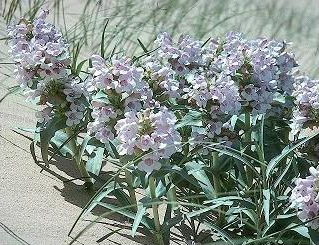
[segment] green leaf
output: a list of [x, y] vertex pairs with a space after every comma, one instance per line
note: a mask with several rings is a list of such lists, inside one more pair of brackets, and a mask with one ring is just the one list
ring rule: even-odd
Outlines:
[[[123, 207], [118, 207], [114, 205], [105, 203], [98, 202], [97, 204], [110, 210], [112, 210], [104, 213], [91, 222], [78, 233], [72, 240], [69, 244], [70, 245], [72, 244], [89, 229], [99, 222], [101, 220], [115, 213], [118, 213], [129, 218], [134, 219], [135, 215], [135, 214], [129, 211], [128, 209], [133, 207], [133, 205], [131, 205]], [[154, 230], [154, 228], [153, 223], [151, 219], [147, 217], [144, 217], [141, 222], [146, 228], [150, 230]]]
[[203, 169], [203, 165], [193, 161], [186, 164], [185, 163], [185, 167], [187, 170], [189, 175], [192, 175], [197, 180], [203, 191], [207, 197], [208, 198], [212, 198], [216, 197], [216, 194], [213, 186], [210, 181], [210, 180]]
[[231, 236], [230, 236], [222, 229], [216, 225], [211, 223], [205, 222], [204, 221], [204, 225], [208, 227], [208, 228], [213, 230], [218, 234], [221, 236], [222, 240], [223, 240], [228, 243], [227, 244], [233, 245], [237, 244], [232, 240]]
[[264, 190], [262, 190], [263, 194], [263, 209], [265, 217], [265, 220], [268, 227], [270, 223], [269, 215], [270, 211], [270, 190], [268, 189]]
[[86, 59], [82, 61], [77, 65], [76, 72], [76, 74], [74, 75], [78, 76], [79, 76], [79, 75], [81, 72], [81, 70], [84, 64], [86, 63], [87, 59]]
[[271, 173], [278, 164], [286, 157], [292, 152], [299, 147], [304, 144], [308, 141], [313, 138], [319, 134], [319, 130], [308, 137], [302, 140], [298, 143], [293, 146], [288, 146], [283, 149], [282, 153], [271, 160], [268, 165], [266, 171], [266, 176], [268, 180], [269, 178]]
[[116, 198], [122, 206], [127, 206], [132, 205], [131, 200], [130, 202], [130, 197], [124, 192], [123, 188], [116, 188], [112, 193]]
[[101, 200], [104, 196], [105, 190], [110, 184], [114, 183], [114, 179], [116, 179], [121, 173], [123, 171], [129, 167], [130, 166], [135, 164], [140, 161], [143, 156], [144, 155], [139, 155], [134, 159], [123, 166], [119, 168], [119, 170], [103, 184], [103, 185], [93, 196], [90, 200], [84, 207], [79, 215], [76, 219], [71, 228], [68, 234], [69, 236], [82, 216], [89, 212], [94, 208], [97, 202]]
[[256, 227], [257, 227], [259, 218], [258, 217], [258, 216], [254, 210], [250, 209], [242, 208], [244, 209], [241, 209], [237, 211], [238, 213], [242, 212], [247, 215], [248, 218], [253, 222]]
[[202, 208], [200, 209], [186, 214], [186, 217], [190, 218], [195, 217], [207, 212], [215, 209], [221, 206], [226, 205], [224, 206], [229, 206], [233, 204], [233, 202], [231, 201], [223, 201], [225, 202], [220, 202], [216, 204], [209, 206], [205, 207], [207, 208]]
[[38, 162], [35, 152], [35, 143], [33, 140], [30, 144], [30, 152], [35, 163], [37, 164]]
[[223, 147], [222, 145], [219, 149], [217, 144], [216, 147], [208, 146], [203, 146], [206, 148], [211, 149], [220, 153], [222, 153], [226, 155], [230, 156], [238, 160], [248, 166], [254, 172], [256, 176], [259, 176], [259, 174], [258, 172], [252, 164], [251, 162], [246, 159], [238, 153], [229, 148], [230, 149], [226, 149], [226, 146], [225, 149], [220, 149]]
[[281, 182], [284, 177], [290, 168], [292, 164], [292, 163], [294, 160], [294, 158], [292, 158], [288, 161], [287, 165], [281, 174], [277, 179], [274, 184], [274, 188], [277, 188], [278, 186]]
[[147, 49], [141, 41], [140, 39], [137, 39], [138, 42], [141, 47], [145, 53], [148, 53], [148, 50]]
[[[131, 205], [123, 207], [118, 207], [114, 205], [108, 203], [104, 203], [100, 202], [97, 204], [99, 205], [113, 211], [113, 212], [118, 213], [133, 220], [135, 219], [136, 215], [131, 211], [128, 209], [133, 206]], [[140, 223], [144, 225], [147, 229], [154, 230], [154, 228], [152, 224], [154, 222], [148, 217], [142, 216]]]
[[[95, 175], [99, 175], [102, 166], [104, 153], [104, 148], [100, 147], [97, 147], [90, 157], [86, 164], [86, 168], [89, 173], [93, 173]], [[84, 148], [85, 150], [85, 147]]]
[[202, 125], [202, 113], [197, 111], [190, 111], [177, 123], [176, 127], [177, 129], [186, 126], [192, 126], [201, 127]]
[[51, 158], [55, 156], [58, 152], [59, 153], [63, 156], [67, 156], [68, 155], [72, 156], [74, 155], [72, 151], [67, 143], [70, 141], [71, 137], [70, 135], [70, 137], [64, 132], [60, 130], [58, 131], [57, 131], [50, 141], [50, 144], [56, 148], [56, 149], [50, 158], [49, 161], [50, 163]]
[[296, 224], [294, 223], [292, 223], [288, 225], [286, 229], [286, 230], [290, 230], [294, 231], [307, 238], [310, 238], [308, 230], [309, 229], [305, 226], [299, 225], [301, 226], [296, 226]]
[[[81, 145], [80, 152], [79, 152], [81, 159], [84, 153], [87, 148], [88, 144], [92, 137], [88, 135], [86, 135], [83, 140]], [[92, 154], [93, 150], [92, 152], [89, 154]]]
[[35, 133], [37, 129], [38, 128], [30, 128], [16, 127], [16, 129], [17, 129], [24, 132]]
[[238, 196], [227, 196], [223, 197], [215, 198], [211, 200], [204, 201], [204, 204], [213, 203], [229, 201], [234, 201], [234, 203], [242, 204], [240, 205], [248, 209], [252, 209], [256, 208], [256, 204], [251, 201], [248, 200], [242, 197]]
[[113, 158], [118, 159], [122, 158], [121, 157], [117, 151], [116, 147], [113, 142], [109, 141], [105, 143], [105, 148], [110, 156]]
[[110, 182], [102, 188], [100, 189], [98, 193], [95, 197], [93, 202], [88, 203], [85, 209], [82, 210], [82, 214], [83, 216], [87, 214], [93, 210], [102, 199], [106, 197], [115, 190], [121, 187], [113, 181], [111, 182]]
[[[162, 227], [162, 232], [163, 232], [165, 236], [165, 234], [170, 232], [170, 228], [171, 228], [180, 223], [184, 218], [182, 214], [180, 212], [179, 214], [175, 214], [174, 217], [167, 219], [165, 217]], [[166, 216], [170, 216], [171, 212], [171, 208], [169, 205], [166, 212]]]
[[309, 228], [309, 232], [311, 243], [312, 241], [314, 245], [319, 244], [319, 232], [316, 230], [312, 230], [314, 229]]
[[162, 183], [164, 182], [160, 180], [157, 186], [156, 187], [155, 191], [156, 197], [160, 197], [166, 194], [169, 189], [172, 185], [171, 183], [167, 185], [164, 184], [166, 183]]
[[40, 142], [41, 152], [42, 158], [46, 165], [50, 164], [49, 163], [48, 158], [48, 152], [50, 141], [57, 131], [66, 127], [66, 118], [64, 117], [53, 117], [40, 132]]
[[100, 49], [101, 57], [104, 58], [105, 58], [105, 45], [104, 47], [105, 43], [105, 38], [106, 28], [109, 22], [109, 19], [107, 19], [106, 24], [104, 26], [102, 34], [101, 43], [101, 51]]
[[55, 145], [57, 149], [54, 151], [48, 161], [50, 162], [52, 158], [53, 158], [59, 153], [64, 156], [67, 156], [67, 154], [74, 156], [74, 153], [70, 147], [70, 145], [68, 144], [72, 139], [76, 138], [79, 132], [79, 130], [78, 130], [74, 132], [70, 135], [65, 132], [65, 133], [60, 130], [55, 133], [59, 135], [57, 136], [56, 134], [50, 142], [51, 144]]
[[132, 226], [132, 236], [134, 237], [136, 233], [137, 229], [141, 222], [145, 213], [147, 208], [142, 205], [143, 204], [138, 204], [138, 207], [136, 215], [134, 219], [134, 222]]

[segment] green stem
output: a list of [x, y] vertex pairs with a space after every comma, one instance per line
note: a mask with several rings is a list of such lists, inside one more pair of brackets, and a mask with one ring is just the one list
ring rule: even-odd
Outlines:
[[128, 187], [129, 195], [130, 195], [131, 203], [131, 204], [136, 206], [132, 207], [132, 209], [135, 213], [137, 210], [137, 200], [135, 190], [133, 184], [133, 180], [131, 172], [130, 172], [127, 170], [125, 170], [125, 175]]
[[213, 171], [214, 169], [213, 176], [213, 180], [215, 192], [215, 197], [217, 198], [219, 195], [221, 191], [221, 189], [219, 177], [218, 165], [219, 159], [218, 152], [214, 152], [212, 153], [213, 161]]
[[[168, 191], [167, 193], [167, 197], [169, 202], [173, 204], [169, 204], [172, 208], [172, 210], [174, 210], [178, 208], [177, 202], [176, 187], [174, 186], [172, 186]], [[169, 174], [165, 176], [165, 180], [167, 186], [168, 185], [171, 183], [173, 185], [173, 184], [171, 180], [171, 175], [169, 172]]]
[[[160, 220], [159, 219], [158, 204], [154, 203], [152, 205], [153, 214], [154, 218], [155, 232], [155, 237], [158, 245], [164, 245], [163, 236], [162, 236]], [[156, 185], [155, 178], [151, 176], [149, 179], [149, 185], [152, 202], [155, 202], [156, 200], [156, 192], [155, 194]]]
[[[214, 152], [212, 153], [213, 159], [213, 181], [215, 192], [215, 197], [218, 198], [222, 192], [221, 179], [220, 180], [219, 167], [219, 159], [218, 152]], [[223, 211], [221, 207], [219, 207], [218, 210], [218, 222], [220, 225], [224, 224], [225, 218], [224, 212]]]
[[261, 122], [260, 135], [260, 139], [258, 153], [259, 160], [263, 163], [265, 163], [260, 166], [263, 182], [263, 188], [265, 189], [269, 188], [267, 187], [266, 174], [266, 168], [265, 164], [266, 164], [264, 152], [264, 117], [263, 117]]
[[[93, 184], [90, 176], [87, 171], [84, 163], [83, 163], [79, 147], [77, 146], [75, 137], [74, 137], [70, 140], [69, 145], [73, 153], [76, 164], [80, 172], [81, 177], [83, 178], [85, 182], [85, 186], [88, 188], [92, 188]], [[73, 136], [73, 132], [70, 128], [66, 128], [65, 131], [68, 136], [69, 137]]]
[[[251, 120], [250, 115], [251, 114], [247, 113], [245, 115], [245, 133], [244, 137], [246, 144], [247, 142], [248, 148], [248, 154], [252, 153], [251, 152], [251, 134], [250, 130], [251, 126]], [[247, 176], [246, 174], [248, 184], [247, 182], [249, 189], [252, 186], [253, 182], [253, 173], [251, 169], [252, 168], [246, 167]]]

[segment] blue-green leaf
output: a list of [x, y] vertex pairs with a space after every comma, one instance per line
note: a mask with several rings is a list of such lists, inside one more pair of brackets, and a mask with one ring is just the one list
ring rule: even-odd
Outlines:
[[66, 127], [66, 122], [65, 124], [66, 118], [64, 117], [55, 117], [49, 121], [46, 125], [40, 132], [40, 139], [41, 153], [43, 161], [48, 165], [49, 164], [48, 157], [48, 152], [50, 141], [57, 131]]
[[213, 198], [217, 196], [216, 195], [214, 188], [205, 172], [202, 168], [203, 167], [202, 165], [198, 163], [193, 161], [194, 162], [187, 163], [185, 166], [188, 172], [188, 174], [194, 176], [198, 182], [206, 196], [209, 198]]
[[264, 190], [263, 191], [263, 212], [264, 210], [265, 220], [268, 227], [270, 223], [269, 215], [270, 211], [270, 190], [268, 189]]
[[293, 146], [288, 146], [283, 149], [282, 153], [271, 160], [268, 165], [266, 171], [266, 176], [268, 180], [269, 178], [271, 173], [278, 164], [293, 151], [305, 143], [319, 134], [319, 131], [316, 132], [302, 140], [298, 143]]
[[97, 147], [90, 157], [86, 164], [86, 168], [89, 173], [93, 173], [95, 175], [99, 175], [102, 166], [104, 153], [104, 148], [100, 147]]
[[197, 111], [190, 111], [180, 120], [181, 121], [177, 123], [176, 128], [181, 128], [185, 126], [195, 126], [199, 127], [202, 126], [202, 113]]
[[134, 237], [136, 233], [137, 229], [141, 222], [145, 213], [146, 213], [146, 207], [145, 207], [141, 204], [139, 204], [138, 207], [136, 215], [135, 214], [134, 222], [132, 226], [132, 236]]

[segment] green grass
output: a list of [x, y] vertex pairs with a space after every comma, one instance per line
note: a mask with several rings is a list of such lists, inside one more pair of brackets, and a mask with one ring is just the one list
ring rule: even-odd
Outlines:
[[[319, 27], [318, 23], [319, 7], [315, 0], [300, 1], [294, 0], [240, 0], [163, 0], [159, 1], [151, 0], [49, 0], [3, 0], [0, 6], [1, 17], [0, 22], [1, 31], [0, 38], [5, 37], [4, 25], [21, 16], [33, 17], [35, 13], [43, 4], [51, 9], [52, 20], [58, 24], [73, 47], [78, 44], [82, 48], [80, 56], [84, 59], [93, 52], [99, 53], [102, 33], [106, 23], [108, 24], [105, 30], [104, 44], [106, 55], [115, 49], [115, 53], [125, 53], [129, 55], [138, 55], [144, 53], [137, 40], [139, 38], [148, 50], [157, 34], [163, 31], [167, 31], [176, 37], [183, 33], [187, 33], [204, 40], [210, 37], [215, 37], [229, 31], [240, 31], [251, 37], [263, 36], [287, 40], [293, 43], [291, 47], [296, 54], [302, 66], [301, 70], [318, 78], [319, 59], [317, 58], [319, 51]], [[7, 57], [3, 49], [0, 57]], [[2, 74], [4, 68], [0, 67]], [[79, 5], [75, 9], [74, 4]]]

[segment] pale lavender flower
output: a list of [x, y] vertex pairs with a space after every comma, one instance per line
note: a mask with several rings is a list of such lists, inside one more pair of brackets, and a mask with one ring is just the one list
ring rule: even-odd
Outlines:
[[319, 102], [319, 80], [313, 80], [306, 76], [298, 76], [295, 81], [293, 93], [292, 94], [295, 98], [295, 102], [296, 106], [294, 109], [292, 122], [291, 126], [293, 129], [293, 133], [296, 134], [302, 129], [312, 125], [314, 123], [316, 123], [319, 118], [318, 116]]
[[95, 134], [95, 138], [103, 143], [105, 143], [109, 141], [109, 140], [113, 140], [114, 139], [114, 135], [110, 129], [108, 127], [104, 126], [105, 127], [100, 127]]
[[319, 170], [312, 167], [309, 170], [311, 175], [305, 178], [306, 179], [298, 178], [295, 182], [296, 185], [292, 191], [290, 199], [291, 203], [291, 207], [298, 210], [298, 218], [303, 222], [308, 222], [305, 224], [313, 229], [318, 230], [319, 228], [319, 219], [313, 219], [319, 216], [319, 198], [318, 194], [319, 188]]
[[144, 168], [147, 173], [151, 169], [157, 169], [160, 167], [158, 159], [167, 159], [179, 149], [181, 138], [178, 132], [174, 127], [177, 120], [174, 114], [164, 107], [161, 107], [157, 112], [149, 109], [138, 112], [131, 111], [124, 114], [125, 118], [118, 121], [114, 128], [117, 133], [116, 137], [120, 142], [118, 151], [120, 155], [126, 155], [137, 154], [140, 152], [146, 152], [151, 150], [151, 153], [148, 153], [139, 165], [139, 168]]
[[83, 113], [78, 111], [68, 111], [64, 114], [67, 116], [66, 125], [70, 127], [76, 125], [78, 125], [83, 117]]
[[147, 173], [151, 173], [152, 172], [160, 169], [161, 167], [161, 163], [159, 161], [158, 157], [157, 157], [153, 155], [150, 158], [149, 156], [143, 157], [143, 158], [138, 164], [137, 166], [140, 171], [143, 171]]
[[49, 121], [53, 114], [52, 113], [52, 108], [49, 106], [48, 106], [44, 108], [40, 111], [37, 111], [35, 115], [36, 115], [37, 121], [40, 123], [45, 123]]
[[[41, 105], [49, 105], [51, 108], [39, 113], [40, 121], [46, 121], [55, 114], [55, 109], [62, 104], [67, 118], [66, 122], [69, 127], [78, 124], [82, 118], [85, 107], [79, 100], [82, 96], [84, 92], [83, 87], [83, 83], [78, 79], [71, 77], [68, 68], [70, 64], [70, 59], [69, 46], [62, 37], [62, 33], [53, 24], [49, 23], [45, 20], [49, 13], [49, 10], [43, 10], [38, 17], [32, 22], [22, 19], [19, 24], [8, 27], [8, 36], [9, 52], [16, 64], [15, 75], [28, 100], [35, 100]], [[42, 114], [50, 110], [51, 115]]]

